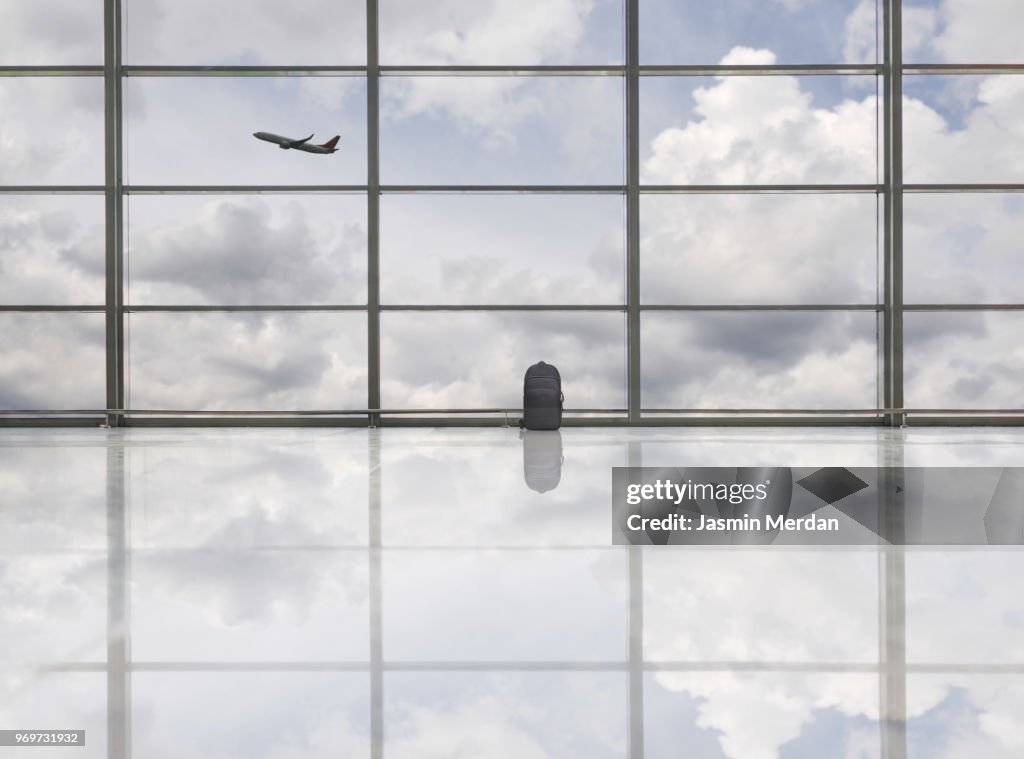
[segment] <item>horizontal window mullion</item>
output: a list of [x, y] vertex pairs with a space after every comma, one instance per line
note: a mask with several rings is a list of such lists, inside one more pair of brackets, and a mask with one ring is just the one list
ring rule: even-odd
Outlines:
[[822, 194], [843, 193], [867, 193], [878, 194], [884, 192], [884, 185], [880, 184], [780, 184], [718, 185], [714, 184], [676, 185], [641, 184], [639, 190], [641, 194], [715, 194], [772, 193], [818, 193]]
[[640, 304], [640, 311], [692, 311], [696, 312], [717, 311], [735, 311], [739, 312], [760, 311], [872, 311], [879, 312], [883, 310], [884, 306], [880, 304], [664, 304]]
[[903, 184], [903, 193], [981, 193], [986, 192], [990, 193], [1007, 192], [1024, 192], [1024, 184], [1020, 183], [929, 183], [925, 184], [920, 183], [916, 184]]
[[0, 304], [0, 313], [6, 312], [13, 313], [36, 313], [59, 312], [96, 313], [105, 313], [105, 306], [101, 305], [47, 305], [25, 304]]
[[886, 67], [880, 64], [783, 64], [761, 65], [711, 65], [689, 64], [683, 65], [660, 64], [656, 65], [639, 65], [640, 76], [781, 76], [804, 75], [882, 75]]
[[366, 311], [368, 307], [364, 305], [335, 305], [330, 305], [126, 305], [123, 310], [127, 313], [182, 312], [297, 312], [332, 311], [342, 312], [357, 311]]
[[47, 195], [67, 194], [72, 195], [88, 194], [99, 195], [105, 193], [105, 187], [101, 185], [0, 185], [0, 194], [36, 195], [40, 194]]
[[207, 194], [243, 194], [278, 193], [282, 194], [325, 193], [365, 193], [368, 189], [366, 185], [279, 185], [265, 184], [243, 185], [124, 185], [125, 195], [148, 195]]
[[367, 66], [288, 66], [202, 65], [193, 66], [187, 65], [126, 65], [122, 67], [123, 76], [172, 76], [193, 77], [216, 76], [313, 76], [366, 75]]
[[903, 311], [926, 312], [985, 311], [1017, 311], [1024, 310], [1024, 304], [1016, 303], [974, 303], [964, 304], [960, 303], [952, 304], [920, 303], [910, 304], [904, 303]]
[[949, 64], [902, 64], [903, 74], [941, 74], [945, 75], [956, 74], [974, 75], [983, 74], [1024, 74], [1024, 64], [961, 64], [951, 63]]
[[104, 65], [79, 65], [57, 66], [36, 65], [18, 66], [8, 66], [0, 65], [0, 77], [35, 76], [43, 76], [47, 77], [56, 76], [104, 76]]

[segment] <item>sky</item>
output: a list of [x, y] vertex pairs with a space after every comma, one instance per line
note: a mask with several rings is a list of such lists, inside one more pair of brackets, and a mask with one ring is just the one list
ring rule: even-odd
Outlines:
[[[384, 305], [443, 304], [622, 305], [625, 291], [625, 211], [622, 195], [436, 195], [386, 193], [381, 200], [381, 297]], [[131, 305], [358, 305], [366, 299], [366, 199], [358, 194], [129, 196], [126, 202], [127, 293]], [[648, 305], [790, 304], [871, 305], [880, 292], [877, 198], [869, 193], [641, 196], [641, 301]], [[621, 184], [625, 177], [622, 79], [616, 77], [388, 76], [381, 80], [381, 181], [387, 184]], [[128, 185], [365, 184], [366, 178], [366, 86], [359, 75], [303, 77], [128, 77], [125, 82], [125, 178]], [[880, 179], [876, 82], [866, 76], [646, 77], [641, 82], [641, 183], [646, 184], [877, 183]], [[365, 315], [344, 312], [295, 314], [132, 314], [128, 320], [129, 408], [234, 409], [365, 408]], [[643, 407], [870, 408], [877, 402], [877, 325], [872, 312], [780, 314], [646, 313], [641, 322]], [[523, 368], [542, 358], [562, 369], [568, 408], [625, 405], [625, 321], [622, 313], [395, 313], [381, 315], [382, 405], [387, 408], [518, 406]], [[447, 0], [430, 4], [380, 0], [381, 64], [620, 64], [623, 56], [621, 4], [613, 0]], [[360, 65], [366, 55], [362, 3], [319, 0], [282, 15], [279, 3], [259, 0], [237, 14], [232, 2], [125, 0], [126, 64]], [[874, 0], [731, 0], [715, 4], [642, 0], [640, 33], [642, 63], [875, 63], [878, 14]], [[1020, 182], [1024, 166], [1024, 76], [915, 76], [905, 78], [904, 133], [906, 182]], [[905, 204], [907, 303], [1020, 302], [1017, 251], [1024, 211], [1017, 194], [909, 195]], [[93, 195], [3, 195], [0, 204], [0, 303], [102, 306], [102, 199]], [[0, 77], [0, 184], [102, 184], [102, 81], [97, 77]], [[1024, 354], [1017, 346], [1020, 316], [1006, 312], [906, 315], [906, 404], [910, 407], [1015, 407]], [[103, 319], [101, 314], [6, 314], [1, 315], [0, 407], [9, 408], [102, 408]], [[906, 2], [906, 62], [1022, 62], [1015, 30], [1024, 8], [1012, 0]], [[100, 64], [102, 2], [0, 0], [0, 64]], [[341, 150], [329, 158], [276, 150], [250, 137], [258, 129], [321, 141], [339, 133]]]

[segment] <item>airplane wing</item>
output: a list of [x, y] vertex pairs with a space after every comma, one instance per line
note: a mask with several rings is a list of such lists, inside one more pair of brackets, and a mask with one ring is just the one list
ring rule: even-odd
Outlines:
[[305, 138], [301, 139], [295, 140], [290, 141], [290, 147], [296, 147], [302, 145], [309, 141], [313, 137], [315, 133]]

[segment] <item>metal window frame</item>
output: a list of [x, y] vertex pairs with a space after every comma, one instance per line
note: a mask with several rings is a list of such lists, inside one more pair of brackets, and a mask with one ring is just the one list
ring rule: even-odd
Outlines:
[[[384, 311], [619, 311], [626, 318], [627, 408], [624, 416], [609, 408], [606, 419], [568, 419], [569, 423], [638, 425], [747, 424], [931, 424], [945, 423], [1024, 424], [1024, 410], [906, 409], [903, 394], [903, 316], [905, 312], [1023, 311], [1024, 304], [905, 304], [903, 300], [903, 196], [907, 193], [1024, 192], [1024, 183], [902, 183], [902, 88], [904, 75], [965, 75], [1024, 74], [1024, 64], [903, 64], [901, 0], [878, 0], [881, 21], [878, 51], [882, 61], [871, 64], [658, 65], [640, 64], [639, 0], [623, 0], [623, 59], [611, 65], [381, 65], [379, 58], [378, 0], [367, 0], [366, 65], [319, 66], [125, 65], [122, 60], [121, 0], [104, 0], [104, 56], [102, 65], [56, 65], [0, 66], [0, 77], [72, 76], [104, 78], [104, 183], [100, 185], [0, 185], [0, 195], [104, 195], [106, 303], [73, 305], [4, 304], [0, 313], [101, 312], [106, 316], [106, 408], [85, 412], [1, 412], [0, 425], [78, 423], [100, 416], [107, 425], [254, 423], [258, 416], [226, 412], [222, 417], [186, 414], [158, 419], [131, 414], [126, 406], [125, 367], [126, 314], [151, 312], [358, 311], [367, 313], [367, 425], [497, 423], [466, 408], [454, 419], [441, 409], [431, 418], [381, 408], [380, 317]], [[383, 194], [618, 194], [625, 199], [626, 302], [615, 304], [434, 305], [381, 303], [380, 286], [380, 199]], [[202, 306], [126, 304], [124, 300], [124, 203], [129, 195], [265, 194], [365, 194], [367, 201], [367, 300], [365, 304]], [[645, 194], [729, 194], [764, 193], [875, 193], [882, 203], [882, 294], [878, 304], [644, 304], [640, 302], [640, 198]], [[624, 90], [625, 175], [623, 184], [579, 185], [381, 184], [379, 173], [380, 139], [380, 80], [389, 76], [609, 76], [622, 78]], [[129, 185], [123, 178], [123, 86], [127, 77], [211, 77], [242, 76], [358, 76], [367, 79], [367, 183], [332, 185]], [[644, 78], [658, 77], [791, 76], [875, 76], [881, 83], [883, 181], [873, 184], [705, 185], [645, 185], [640, 183], [640, 86]], [[881, 319], [880, 407], [862, 416], [811, 410], [672, 410], [667, 414], [643, 408], [640, 390], [642, 371], [640, 320], [646, 311], [837, 311], [876, 311]], [[281, 410], [274, 420], [259, 418], [260, 423], [321, 424], [331, 420]]]

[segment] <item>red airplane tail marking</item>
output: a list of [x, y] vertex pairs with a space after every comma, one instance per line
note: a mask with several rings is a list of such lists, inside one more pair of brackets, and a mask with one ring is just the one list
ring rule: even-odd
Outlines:
[[331, 140], [319, 146], [328, 149], [334, 149], [340, 138], [340, 136], [335, 136]]

